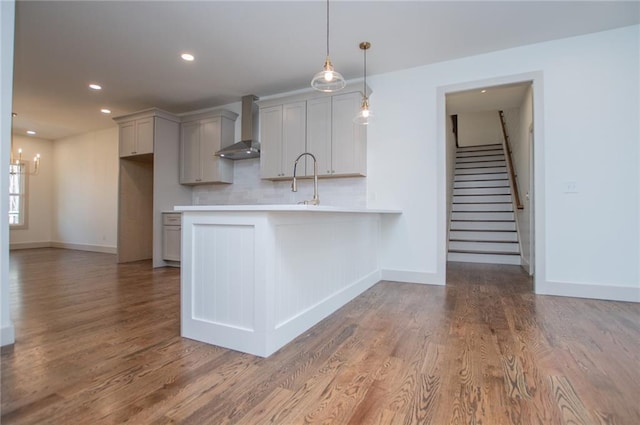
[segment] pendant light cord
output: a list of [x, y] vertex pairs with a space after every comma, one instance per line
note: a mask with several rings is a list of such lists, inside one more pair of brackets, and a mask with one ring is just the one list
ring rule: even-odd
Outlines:
[[366, 63], [367, 65], [366, 59], [367, 53], [366, 55], [367, 50], [365, 47], [364, 52], [364, 81], [363, 94], [366, 98], [367, 97], [366, 84], [366, 67], [367, 69]]
[[327, 48], [326, 50], [327, 52], [326, 56], [329, 57], [329, 0], [327, 0], [326, 6], [327, 12], [327, 29], [326, 34], [327, 32], [327, 38], [326, 42]]

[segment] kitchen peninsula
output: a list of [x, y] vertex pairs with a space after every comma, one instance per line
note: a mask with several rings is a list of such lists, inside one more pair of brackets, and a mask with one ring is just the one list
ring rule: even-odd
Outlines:
[[379, 250], [382, 215], [400, 214], [400, 211], [301, 205], [260, 205], [210, 206], [175, 206], [182, 216], [181, 321], [181, 336], [264, 357], [268, 356], [360, 294], [380, 280]]

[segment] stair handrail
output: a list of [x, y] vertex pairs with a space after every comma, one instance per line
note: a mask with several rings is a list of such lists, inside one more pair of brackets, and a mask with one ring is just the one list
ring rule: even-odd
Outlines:
[[506, 127], [506, 124], [503, 111], [499, 109], [499, 114], [500, 118], [506, 154], [507, 166], [509, 173], [512, 188], [515, 202], [517, 209], [523, 209], [524, 207], [521, 201], [519, 193], [517, 181], [516, 179], [517, 175], [514, 168], [512, 158], [512, 151]]

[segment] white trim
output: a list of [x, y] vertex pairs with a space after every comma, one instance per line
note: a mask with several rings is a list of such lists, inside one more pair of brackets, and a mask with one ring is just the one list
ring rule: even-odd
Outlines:
[[87, 251], [104, 253], [113, 254], [117, 254], [117, 248], [113, 246], [92, 245], [86, 244], [79, 244], [60, 242], [51, 242], [51, 247], [75, 250]]
[[445, 277], [443, 273], [435, 273], [414, 271], [387, 269], [381, 269], [381, 279], [387, 281], [410, 283], [425, 284], [442, 286], [445, 285]]
[[571, 282], [549, 281], [542, 281], [538, 280], [536, 286], [536, 295], [550, 295], [572, 297], [617, 301], [636, 302], [640, 302], [640, 288], [628, 286], [610, 286], [595, 284]]
[[36, 248], [47, 248], [52, 247], [52, 243], [49, 241], [44, 241], [40, 242], [28, 242], [14, 243], [10, 243], [9, 248], [11, 250], [33, 249]]

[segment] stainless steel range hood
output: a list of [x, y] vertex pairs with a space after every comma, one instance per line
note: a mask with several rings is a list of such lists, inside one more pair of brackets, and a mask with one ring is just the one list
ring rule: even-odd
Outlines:
[[260, 156], [260, 144], [257, 139], [258, 129], [258, 108], [254, 101], [259, 99], [253, 95], [247, 95], [242, 98], [241, 133], [241, 141], [235, 143], [216, 152], [214, 155], [228, 159], [235, 160], [255, 158]]

